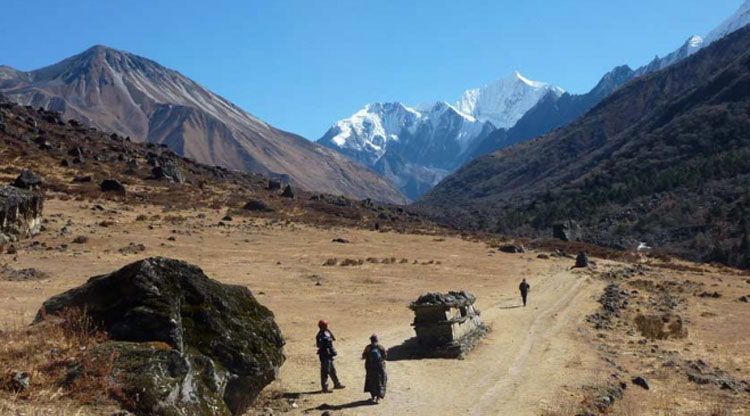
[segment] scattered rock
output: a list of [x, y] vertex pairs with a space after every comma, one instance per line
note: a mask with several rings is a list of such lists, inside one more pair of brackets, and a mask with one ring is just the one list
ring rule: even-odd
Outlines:
[[268, 184], [267, 189], [271, 191], [277, 190], [281, 189], [281, 182], [276, 180], [270, 179], [268, 182]]
[[290, 198], [294, 199], [296, 196], [295, 192], [294, 191], [291, 186], [292, 185], [286, 185], [281, 195], [281, 196], [286, 198]]
[[750, 303], [750, 295], [746, 295], [739, 298], [739, 301], [745, 303]]
[[28, 169], [24, 169], [18, 177], [12, 182], [12, 186], [23, 189], [32, 191], [40, 189], [42, 184], [42, 180]]
[[350, 243], [351, 242], [347, 239], [343, 238], [334, 238], [332, 241], [332, 242], [346, 244]]
[[731, 390], [735, 392], [743, 392], [750, 393], [750, 385], [747, 381], [737, 379], [717, 367], [712, 368], [707, 363], [699, 359], [697, 360], [687, 361], [685, 367], [688, 380], [694, 383], [703, 385], [708, 384], [712, 384], [724, 390]]
[[118, 250], [120, 253], [125, 255], [130, 254], [137, 254], [145, 251], [146, 249], [145, 245], [141, 244], [137, 244], [131, 243], [128, 246], [121, 248]]
[[587, 322], [594, 324], [596, 329], [614, 329], [614, 318], [620, 317], [620, 311], [628, 307], [630, 298], [630, 293], [626, 290], [621, 290], [617, 284], [610, 284], [605, 289], [604, 294], [600, 297], [598, 301], [601, 305], [600, 310], [593, 314], [587, 316]]
[[116, 180], [112, 179], [106, 179], [100, 183], [100, 188], [102, 192], [112, 192], [125, 193], [126, 189], [124, 185], [120, 182]]
[[[35, 322], [39, 322], [45, 316], [59, 315], [66, 308], [85, 309], [94, 322], [99, 322], [112, 340], [96, 346], [86, 353], [84, 360], [94, 360], [98, 357], [116, 357], [113, 364], [123, 393], [123, 404], [130, 404], [135, 414], [157, 414], [165, 416], [191, 415], [204, 416], [212, 415], [243, 414], [255, 400], [262, 389], [277, 377], [279, 368], [285, 359], [283, 352], [284, 340], [271, 312], [259, 303], [246, 287], [222, 284], [207, 277], [200, 268], [178, 260], [157, 257], [138, 261], [110, 274], [93, 277], [85, 284], [49, 299], [43, 305]], [[73, 379], [83, 371], [71, 371]]]
[[544, 253], [540, 253], [537, 257], [537, 258], [542, 259], [549, 259], [550, 257], [550, 256]]
[[648, 381], [643, 377], [641, 376], [637, 376], [632, 378], [632, 380], [631, 380], [633, 384], [641, 387], [646, 390], [649, 390], [650, 388]]
[[231, 221], [234, 219], [231, 216], [227, 215], [222, 218], [222, 221]]
[[698, 297], [705, 298], [720, 298], [722, 297], [721, 293], [715, 291], [713, 292], [703, 292], [697, 295]]
[[28, 372], [15, 370], [12, 370], [8, 372], [7, 378], [8, 376], [7, 384], [10, 389], [15, 392], [20, 392], [25, 390], [29, 388], [31, 380], [31, 376]]
[[250, 211], [263, 212], [270, 212], [274, 210], [263, 200], [259, 198], [255, 198], [250, 200], [244, 205], [243, 209]]
[[43, 280], [49, 278], [48, 274], [37, 269], [33, 268], [25, 268], [27, 269], [16, 270], [6, 264], [5, 266], [0, 266], [0, 280], [9, 281], [34, 281]]
[[88, 183], [93, 181], [93, 177], [89, 175], [90, 176], [79, 176], [74, 178], [72, 182], [75, 183]]
[[76, 244], [84, 244], [88, 242], [89, 240], [87, 236], [77, 236], [72, 242]]
[[525, 249], [523, 245], [503, 245], [498, 247], [498, 250], [505, 253], [525, 253]]
[[181, 184], [185, 183], [185, 176], [183, 170], [179, 166], [178, 162], [172, 159], [160, 158], [157, 166], [153, 167], [152, 172], [153, 177], [158, 180], [162, 179]]

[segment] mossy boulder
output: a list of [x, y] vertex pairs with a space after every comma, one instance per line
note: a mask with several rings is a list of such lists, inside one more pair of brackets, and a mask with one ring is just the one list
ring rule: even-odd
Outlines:
[[135, 262], [107, 275], [93, 277], [83, 285], [51, 298], [44, 303], [37, 316], [37, 321], [68, 308], [84, 309], [96, 324], [102, 327], [114, 341], [99, 346], [89, 354], [115, 354], [116, 382], [120, 383], [134, 409], [142, 414], [173, 415], [206, 415], [239, 414], [249, 407], [263, 388], [276, 378], [279, 368], [285, 359], [283, 352], [284, 340], [271, 312], [259, 303], [246, 287], [223, 284], [209, 278], [198, 267], [173, 259], [154, 257]]

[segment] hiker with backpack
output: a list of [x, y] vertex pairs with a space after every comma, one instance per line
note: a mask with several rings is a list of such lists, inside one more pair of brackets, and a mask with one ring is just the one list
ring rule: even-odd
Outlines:
[[333, 341], [335, 341], [335, 337], [332, 332], [328, 329], [328, 323], [325, 319], [318, 322], [319, 331], [316, 337], [316, 344], [318, 349], [317, 353], [321, 364], [320, 372], [322, 392], [327, 393], [333, 393], [329, 388], [328, 381], [329, 375], [334, 383], [334, 389], [342, 389], [346, 387], [339, 381], [334, 363], [334, 357], [338, 354], [333, 346]]
[[370, 393], [372, 402], [377, 403], [385, 397], [387, 380], [386, 364], [387, 356], [387, 351], [379, 342], [377, 335], [373, 334], [370, 338], [370, 344], [365, 347], [362, 357], [365, 361], [366, 376], [364, 390], [365, 393]]

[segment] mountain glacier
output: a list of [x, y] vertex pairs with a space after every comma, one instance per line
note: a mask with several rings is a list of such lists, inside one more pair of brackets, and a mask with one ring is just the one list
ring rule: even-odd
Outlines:
[[444, 177], [464, 163], [474, 144], [480, 141], [495, 129], [492, 125], [465, 114], [446, 102], [439, 102], [412, 108], [401, 103], [381, 103], [369, 104], [349, 118], [336, 122], [317, 143], [336, 150], [374, 169], [388, 178], [409, 197], [415, 199], [428, 190]]
[[459, 110], [482, 121], [489, 121], [497, 128], [510, 128], [530, 109], [543, 97], [549, 93], [559, 96], [566, 92], [561, 88], [546, 83], [529, 80], [517, 71], [513, 73], [481, 88], [472, 89], [465, 92], [456, 105]]

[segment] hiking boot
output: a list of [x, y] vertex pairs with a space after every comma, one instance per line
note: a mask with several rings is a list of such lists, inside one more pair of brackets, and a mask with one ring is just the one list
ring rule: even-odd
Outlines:
[[325, 388], [327, 389], [322, 389], [322, 393], [333, 393], [333, 391], [329, 389]]
[[346, 386], [342, 384], [339, 384], [334, 386], [334, 389], [344, 389]]

